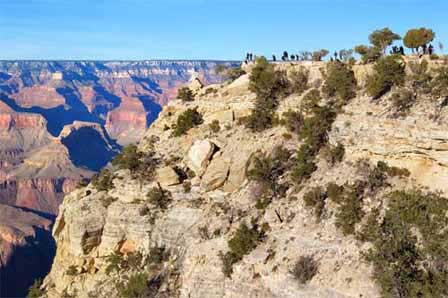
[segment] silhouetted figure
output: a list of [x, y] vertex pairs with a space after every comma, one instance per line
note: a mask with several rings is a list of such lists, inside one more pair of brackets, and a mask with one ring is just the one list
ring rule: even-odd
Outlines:
[[330, 62], [334, 62], [334, 60], [332, 56], [330, 59]]
[[294, 61], [295, 61], [296, 58], [295, 55], [291, 55], [291, 60]]
[[251, 52], [249, 55], [249, 61], [253, 61], [253, 55]]
[[431, 55], [434, 53], [434, 49], [431, 43], [428, 48], [428, 54]]
[[404, 56], [405, 55], [404, 51], [404, 47], [402, 46], [400, 46], [399, 50], [400, 54]]
[[338, 52], [335, 51], [334, 54], [335, 59], [337, 62], [338, 58]]
[[276, 62], [276, 56], [274, 55], [272, 56], [273, 62]]
[[289, 57], [289, 55], [287, 51], [284, 51], [283, 53], [284, 61], [287, 61]]
[[422, 46], [423, 54], [423, 55], [427, 54], [427, 45], [426, 44]]

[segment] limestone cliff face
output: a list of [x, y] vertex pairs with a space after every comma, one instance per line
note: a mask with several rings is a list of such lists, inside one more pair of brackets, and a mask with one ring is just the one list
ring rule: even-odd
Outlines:
[[[334, 206], [329, 206], [325, 219], [318, 223], [302, 200], [304, 193], [312, 187], [335, 181], [340, 184], [357, 179], [359, 175], [354, 163], [361, 158], [386, 161], [390, 164], [408, 168], [412, 177], [406, 182], [394, 181], [393, 186], [422, 185], [448, 194], [446, 182], [448, 153], [446, 146], [446, 111], [439, 112], [439, 122], [434, 122], [428, 112], [435, 107], [429, 103], [418, 104], [407, 118], [391, 119], [389, 102], [382, 100], [374, 102], [361, 93], [347, 105], [337, 117], [330, 132], [330, 144], [342, 143], [346, 149], [344, 161], [333, 168], [320, 158], [317, 170], [302, 189], [297, 189], [291, 185], [282, 199], [274, 200], [263, 213], [254, 206], [260, 194], [258, 185], [246, 177], [253, 157], [257, 152], [270, 153], [277, 144], [294, 151], [301, 144], [296, 138], [285, 138], [286, 128], [278, 126], [260, 133], [252, 133], [239, 124], [239, 120], [250, 114], [256, 96], [248, 90], [249, 78], [246, 74], [230, 84], [214, 85], [199, 90], [195, 101], [187, 103], [172, 101], [166, 106], [140, 142], [139, 149], [144, 152], [154, 151], [161, 161], [154, 181], [142, 183], [132, 177], [127, 169], [114, 172], [113, 188], [107, 191], [98, 191], [91, 185], [75, 191], [66, 197], [61, 207], [53, 232], [58, 247], [54, 264], [43, 285], [47, 297], [59, 297], [64, 293], [78, 297], [106, 297], [117, 296], [117, 284], [132, 272], [106, 272], [109, 265], [108, 257], [115, 253], [122, 255], [139, 252], [145, 257], [152, 257], [154, 247], [163, 247], [171, 253], [156, 276], [162, 277], [159, 293], [170, 297], [380, 297], [380, 292], [372, 277], [372, 267], [362, 259], [361, 254], [368, 247], [351, 236], [345, 236], [334, 225]], [[269, 225], [267, 236], [255, 249], [234, 265], [231, 279], [223, 274], [220, 253], [228, 250], [227, 242], [242, 222], [250, 222], [255, 218]], [[299, 285], [291, 273], [293, 264], [300, 255], [312, 255], [319, 263], [318, 272], [307, 285]], [[173, 137], [171, 128], [180, 113], [196, 106], [205, 121], [182, 137]], [[162, 211], [145, 202], [148, 192], [158, 184], [171, 193], [171, 201], [166, 210]], [[299, 109], [303, 96], [291, 95], [281, 102], [278, 113]], [[302, 63], [310, 72], [310, 81], [315, 85], [323, 79], [321, 70], [325, 63]], [[370, 70], [370, 66], [356, 66], [355, 73], [360, 83]], [[208, 125], [215, 120], [219, 120], [220, 132], [213, 132]], [[276, 67], [290, 71], [300, 65], [282, 64]], [[194, 172], [195, 177], [179, 175], [179, 169]], [[186, 181], [192, 188], [185, 187]]]

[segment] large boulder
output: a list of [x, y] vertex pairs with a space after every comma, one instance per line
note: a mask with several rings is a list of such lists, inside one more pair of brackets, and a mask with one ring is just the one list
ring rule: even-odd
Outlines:
[[157, 180], [160, 184], [162, 186], [170, 186], [179, 184], [180, 182], [178, 174], [176, 173], [174, 169], [168, 166], [169, 167], [164, 167], [157, 170]]
[[198, 176], [202, 176], [206, 169], [214, 152], [215, 148], [214, 144], [207, 140], [198, 140], [193, 144], [188, 153], [188, 165], [193, 172]]
[[203, 177], [202, 176], [201, 186], [206, 192], [211, 191], [223, 186], [227, 179], [229, 172], [231, 162], [231, 158], [223, 155], [219, 155], [214, 158], [211, 162], [206, 171]]

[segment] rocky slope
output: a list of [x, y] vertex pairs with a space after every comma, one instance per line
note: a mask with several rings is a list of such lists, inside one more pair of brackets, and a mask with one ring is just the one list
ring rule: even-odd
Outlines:
[[[36, 215], [44, 222], [53, 220], [57, 214], [64, 195], [74, 190], [79, 181], [89, 178], [103, 167], [119, 152], [120, 146], [117, 142], [124, 144], [139, 140], [165, 104], [176, 95], [177, 88], [196, 76], [206, 82], [214, 83], [222, 79], [214, 73], [215, 66], [221, 62], [181, 61], [112, 62], [0, 61], [0, 206], [6, 208], [12, 205], [24, 218], [29, 216], [32, 221]], [[28, 249], [27, 247], [39, 242], [34, 232], [23, 233], [19, 225], [14, 228], [14, 218], [6, 218], [14, 213], [1, 214], [8, 223], [0, 222], [0, 229], [8, 229], [10, 233], [0, 235], [0, 248], [4, 256], [0, 269], [0, 275], [8, 274], [10, 280], [23, 278], [11, 275], [17, 273], [19, 262], [11, 262], [12, 268], [7, 268], [10, 260], [20, 259], [20, 252], [26, 249], [32, 262], [40, 259], [39, 249]], [[33, 280], [49, 269], [51, 258], [45, 261], [46, 266], [36, 266], [34, 272], [22, 280], [24, 286], [10, 288], [2, 287], [0, 294], [9, 296], [22, 295]], [[48, 237], [51, 224], [37, 226]], [[33, 231], [31, 223], [28, 231]]]
[[[338, 208], [335, 202], [327, 201], [321, 221], [316, 221], [313, 213], [304, 201], [304, 196], [311, 188], [333, 182], [339, 185], [364, 179], [366, 168], [359, 165], [386, 161], [389, 165], [409, 169], [410, 175], [406, 178], [390, 178], [385, 189], [368, 193], [364, 201], [366, 213], [381, 202], [385, 192], [421, 185], [446, 195], [448, 191], [446, 183], [448, 154], [446, 148], [447, 111], [438, 109], [436, 102], [421, 102], [415, 105], [408, 116], [403, 118], [391, 117], [391, 105], [387, 98], [374, 101], [359, 87], [356, 97], [348, 102], [337, 116], [329, 133], [329, 144], [345, 146], [345, 157], [333, 167], [321, 153], [317, 158], [317, 169], [306, 182], [299, 187], [292, 185], [288, 171], [277, 178], [288, 187], [284, 193], [265, 206], [260, 206], [261, 191], [259, 183], [247, 176], [255, 166], [254, 156], [261, 152], [271, 154], [278, 145], [294, 152], [302, 143], [290, 135], [284, 126], [277, 126], [255, 134], [239, 123], [251, 113], [256, 96], [249, 89], [249, 74], [229, 83], [198, 89], [195, 101], [186, 103], [172, 101], [166, 106], [140, 142], [139, 150], [147, 154], [153, 151], [158, 162], [155, 179], [140, 181], [129, 169], [116, 169], [113, 173], [113, 185], [101, 191], [92, 184], [67, 196], [62, 205], [53, 232], [58, 247], [54, 264], [42, 287], [45, 297], [108, 297], [127, 294], [130, 298], [140, 292], [119, 292], [134, 282], [137, 289], [138, 273], [145, 273], [143, 284], [149, 288], [144, 297], [381, 297], [381, 289], [372, 277], [373, 267], [361, 256], [371, 245], [351, 235], [344, 235], [334, 222]], [[243, 223], [263, 226], [264, 239], [234, 264], [230, 277], [224, 274], [222, 258]], [[204, 119], [203, 123], [189, 130], [186, 135], [174, 138], [172, 128], [181, 113], [195, 106]], [[321, 86], [326, 62], [281, 64], [275, 68], [290, 71], [304, 67], [309, 70], [309, 86]], [[301, 256], [311, 256], [318, 262], [318, 268], [307, 283], [301, 284], [293, 277], [294, 265]], [[282, 100], [277, 111], [278, 115], [289, 110], [300, 110], [304, 96], [293, 94]], [[372, 69], [371, 65], [354, 65], [353, 70], [360, 87]], [[154, 200], [154, 192], [161, 187], [165, 191]], [[210, 125], [219, 121], [219, 131]], [[437, 112], [437, 121], [431, 116]]]

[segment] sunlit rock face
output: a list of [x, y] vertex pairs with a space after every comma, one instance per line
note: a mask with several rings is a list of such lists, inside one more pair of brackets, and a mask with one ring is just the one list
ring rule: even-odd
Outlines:
[[[2, 280], [1, 296], [23, 295], [33, 279], [46, 273], [50, 268], [52, 257], [51, 249], [45, 255], [39, 254], [40, 249], [51, 245], [51, 225], [66, 194], [74, 190], [79, 181], [89, 178], [106, 165], [118, 153], [122, 146], [140, 140], [149, 126], [157, 117], [163, 106], [176, 96], [178, 87], [188, 84], [191, 79], [197, 77], [206, 84], [220, 82], [221, 78], [214, 71], [217, 64], [238, 65], [230, 62], [196, 61], [91, 62], [25, 61], [0, 61], [0, 211], [0, 222], [0, 275], [8, 279]], [[11, 283], [20, 273], [19, 267], [29, 263], [30, 272], [20, 285]], [[24, 263], [19, 263], [25, 253], [30, 257]], [[44, 258], [41, 264], [38, 258]]]

